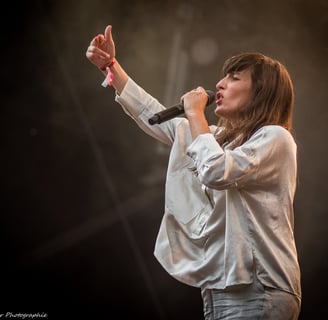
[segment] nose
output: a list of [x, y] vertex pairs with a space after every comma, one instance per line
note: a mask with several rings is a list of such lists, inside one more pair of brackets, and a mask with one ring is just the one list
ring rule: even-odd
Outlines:
[[226, 84], [225, 82], [225, 78], [223, 78], [216, 84], [216, 88], [217, 90], [221, 89], [224, 89]]

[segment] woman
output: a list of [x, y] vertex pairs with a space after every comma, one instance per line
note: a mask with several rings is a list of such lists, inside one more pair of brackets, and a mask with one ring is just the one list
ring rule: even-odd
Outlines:
[[178, 118], [153, 126], [149, 125], [148, 120], [152, 115], [165, 109], [160, 103], [141, 88], [128, 76], [115, 58], [115, 47], [109, 25], [104, 32], [92, 40], [86, 54], [88, 59], [107, 75], [106, 79], [117, 91], [116, 100], [147, 134], [171, 146], [167, 175], [165, 199], [165, 211], [156, 242], [155, 255], [166, 271], [181, 282], [200, 288], [204, 304], [204, 319], [298, 319], [301, 302], [300, 273], [293, 229], [294, 225], [293, 202], [296, 185], [296, 145], [292, 136], [293, 87], [288, 72], [280, 63], [259, 53], [242, 53], [227, 60], [222, 68], [224, 76], [216, 85], [216, 105], [215, 113], [220, 119], [218, 126], [209, 126], [204, 112], [207, 101], [205, 89], [200, 87], [185, 94], [182, 98], [186, 118]]

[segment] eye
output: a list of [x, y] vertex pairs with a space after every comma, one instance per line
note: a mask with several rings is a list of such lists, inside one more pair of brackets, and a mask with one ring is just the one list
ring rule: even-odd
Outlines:
[[234, 81], [240, 80], [239, 76], [235, 73], [231, 73], [230, 76], [230, 78]]

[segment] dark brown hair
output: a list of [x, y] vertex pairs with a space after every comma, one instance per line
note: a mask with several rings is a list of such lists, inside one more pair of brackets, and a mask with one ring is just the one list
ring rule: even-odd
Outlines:
[[255, 131], [266, 125], [280, 125], [292, 133], [292, 117], [294, 102], [294, 91], [292, 82], [289, 74], [285, 67], [279, 62], [260, 53], [250, 53], [242, 53], [226, 60], [222, 70], [224, 75], [238, 71], [249, 70], [251, 74], [252, 84], [252, 98], [248, 105], [241, 110], [238, 115], [239, 119], [239, 123], [237, 127], [233, 127], [228, 120], [224, 118], [220, 118], [218, 126], [224, 128], [217, 137], [218, 142], [223, 146], [233, 141], [232, 148], [239, 146], [248, 140]]

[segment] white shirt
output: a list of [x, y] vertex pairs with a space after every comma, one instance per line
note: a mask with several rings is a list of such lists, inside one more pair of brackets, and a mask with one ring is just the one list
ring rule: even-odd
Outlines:
[[188, 120], [184, 118], [176, 118], [158, 125], [148, 125], [148, 119], [155, 113], [165, 109], [162, 105], [133, 81], [130, 78], [121, 94], [116, 96], [116, 100], [147, 134], [171, 146], [167, 173], [164, 214], [156, 242], [154, 254], [166, 271], [181, 282], [197, 287], [222, 289], [234, 285], [252, 283], [253, 269], [263, 285], [286, 291], [301, 297], [300, 272], [294, 237], [294, 221], [293, 202], [296, 185], [296, 144], [288, 131], [279, 126], [265, 126], [260, 129], [244, 144], [232, 150], [228, 146], [223, 149], [216, 140], [215, 136], [220, 128], [210, 125], [211, 133], [199, 135], [193, 142], [190, 131]]

